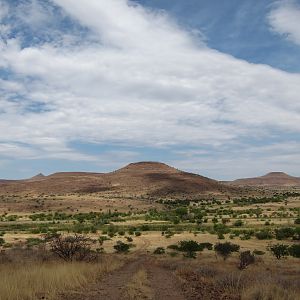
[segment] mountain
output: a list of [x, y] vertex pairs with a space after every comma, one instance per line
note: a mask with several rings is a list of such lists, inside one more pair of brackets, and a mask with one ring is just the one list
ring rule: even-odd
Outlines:
[[240, 186], [280, 186], [284, 187], [293, 186], [300, 186], [300, 177], [294, 177], [287, 174], [283, 172], [271, 172], [263, 176], [251, 178], [238, 179], [230, 182], [226, 182], [231, 185]]
[[136, 163], [132, 163], [118, 170], [108, 173], [69, 172], [56, 173], [45, 177], [41, 173], [29, 180], [22, 180], [0, 184], [0, 194], [7, 193], [31, 193], [36, 194], [40, 193], [61, 194], [72, 193], [76, 192], [83, 193], [98, 193], [109, 196], [140, 197], [167, 197], [182, 198], [186, 197], [193, 198], [199, 196], [208, 194], [213, 195], [227, 195], [236, 192], [237, 188], [224, 185], [212, 179], [186, 172], [181, 171], [162, 163], [156, 162], [140, 162]]

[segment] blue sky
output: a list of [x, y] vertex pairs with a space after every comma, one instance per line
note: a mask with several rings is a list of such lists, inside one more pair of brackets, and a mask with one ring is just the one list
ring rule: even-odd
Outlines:
[[300, 2], [296, 0], [271, 1], [237, 0], [224, 1], [214, 0], [135, 0], [89, 0], [0, 0], [0, 178], [26, 178], [41, 172], [47, 174], [59, 171], [89, 171], [104, 172], [113, 170], [133, 161], [161, 161], [182, 169], [218, 179], [228, 179], [261, 175], [270, 171], [283, 171], [299, 177], [300, 157]]

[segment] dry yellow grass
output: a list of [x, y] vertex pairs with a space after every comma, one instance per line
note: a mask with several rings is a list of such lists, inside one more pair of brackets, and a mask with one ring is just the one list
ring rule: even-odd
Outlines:
[[143, 269], [138, 271], [138, 272], [134, 274], [131, 280], [126, 286], [124, 290], [123, 295], [124, 299], [129, 300], [135, 300], [144, 299], [148, 300], [153, 299], [153, 296], [151, 288], [148, 280], [146, 271]]
[[47, 299], [57, 299], [60, 292], [77, 288], [85, 285], [90, 282], [92, 282], [102, 275], [117, 268], [121, 265], [120, 261], [110, 259], [102, 262], [92, 264], [80, 262], [69, 263], [55, 262], [28, 264], [7, 264], [1, 265], [0, 274], [1, 281], [0, 290], [0, 300], [27, 300], [40, 299], [44, 296]]
[[293, 290], [287, 290], [279, 287], [275, 284], [270, 283], [268, 284], [256, 284], [243, 291], [242, 290], [241, 300], [251, 300], [255, 299], [262, 300], [271, 300], [269, 299], [276, 300], [298, 300], [300, 296], [298, 292]]

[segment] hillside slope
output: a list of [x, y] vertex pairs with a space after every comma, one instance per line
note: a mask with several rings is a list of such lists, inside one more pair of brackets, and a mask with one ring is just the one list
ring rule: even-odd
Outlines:
[[205, 194], [229, 194], [237, 189], [221, 184], [214, 180], [198, 175], [181, 171], [162, 163], [154, 162], [140, 162], [130, 164], [125, 167], [110, 173], [65, 172], [57, 173], [47, 176], [40, 176], [34, 177], [29, 180], [22, 180], [2, 183], [0, 187], [0, 194], [10, 193], [32, 193], [61, 194], [78, 192], [83, 193], [99, 193], [109, 195], [132, 197], [140, 196], [155, 197], [194, 197]]

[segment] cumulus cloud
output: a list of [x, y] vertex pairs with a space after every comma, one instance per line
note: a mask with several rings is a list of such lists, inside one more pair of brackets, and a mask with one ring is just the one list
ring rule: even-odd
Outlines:
[[[266, 138], [274, 132], [300, 133], [300, 103], [297, 98], [300, 93], [300, 75], [287, 73], [264, 65], [255, 65], [208, 48], [199, 38], [181, 28], [164, 13], [146, 9], [130, 1], [122, 0], [54, 0], [45, 11], [59, 10], [61, 16], [68, 16], [77, 27], [75, 31], [69, 25], [69, 31], [63, 28], [63, 33], [43, 42], [31, 40], [24, 46], [21, 32], [16, 36], [1, 37], [0, 42], [0, 66], [8, 75], [0, 80], [0, 140], [5, 145], [21, 145], [34, 149], [37, 158], [46, 157], [86, 160], [93, 161], [95, 158], [72, 149], [71, 142], [78, 141], [84, 143], [104, 143], [134, 146], [171, 147], [179, 145], [198, 147], [209, 145], [216, 148], [231, 144], [236, 145], [247, 139]], [[30, 9], [37, 10], [34, 19], [40, 21], [41, 8], [37, 1], [30, 1]], [[61, 43], [62, 36], [72, 37]]]
[[283, 36], [287, 39], [296, 44], [300, 45], [300, 28], [299, 24], [300, 16], [300, 4], [292, 0], [282, 0], [277, 2], [275, 6], [272, 10], [268, 16], [268, 20], [271, 26], [272, 30]]

